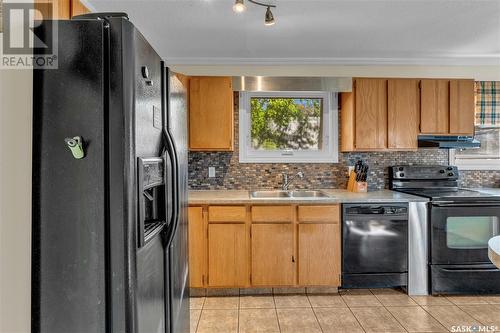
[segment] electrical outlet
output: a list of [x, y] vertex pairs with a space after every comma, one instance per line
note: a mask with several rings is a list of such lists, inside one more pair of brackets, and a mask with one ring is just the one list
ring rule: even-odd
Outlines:
[[215, 177], [215, 167], [209, 167], [208, 170], [208, 174], [209, 178], [211, 178]]

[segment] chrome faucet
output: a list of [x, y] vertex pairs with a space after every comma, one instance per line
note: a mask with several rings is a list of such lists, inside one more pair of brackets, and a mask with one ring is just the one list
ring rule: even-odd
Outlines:
[[303, 177], [304, 179], [304, 174], [302, 171], [298, 171], [296, 175], [289, 177], [287, 173], [282, 173], [282, 179], [283, 183], [282, 186], [282, 190], [287, 191], [289, 187], [289, 186], [297, 176], [302, 179]]

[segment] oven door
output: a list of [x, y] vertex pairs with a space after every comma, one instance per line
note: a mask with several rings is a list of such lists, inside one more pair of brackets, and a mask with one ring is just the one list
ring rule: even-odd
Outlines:
[[450, 202], [442, 203], [437, 202], [432, 204], [431, 213], [431, 264], [465, 264], [490, 263], [488, 256], [488, 240], [493, 237], [500, 234], [500, 203], [452, 203]]

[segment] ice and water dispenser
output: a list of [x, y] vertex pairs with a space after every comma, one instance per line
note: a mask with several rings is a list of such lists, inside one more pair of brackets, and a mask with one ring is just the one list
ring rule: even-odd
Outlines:
[[169, 176], [170, 170], [168, 160], [162, 157], [156, 157], [152, 158], [138, 158], [138, 246], [141, 247], [150, 239], [164, 228], [169, 220], [169, 213], [171, 207], [168, 189]]

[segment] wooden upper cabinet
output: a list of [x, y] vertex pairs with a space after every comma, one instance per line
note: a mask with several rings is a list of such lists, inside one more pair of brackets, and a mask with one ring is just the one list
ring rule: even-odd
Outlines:
[[189, 150], [208, 151], [232, 151], [234, 139], [234, 125], [233, 114], [234, 104], [233, 100], [232, 77], [190, 77], [190, 92], [189, 101], [190, 105], [189, 114]]
[[417, 139], [419, 132], [420, 115], [419, 80], [411, 79], [388, 79], [388, 148], [393, 149], [418, 149], [418, 141]]
[[274, 224], [253, 224], [251, 228], [252, 232], [251, 240], [252, 254], [252, 278], [251, 283], [255, 286], [283, 286], [295, 284], [296, 268], [296, 264], [294, 240], [294, 230], [295, 226], [291, 224], [283, 224], [278, 223]]
[[211, 287], [241, 287], [247, 285], [249, 276], [248, 269], [248, 248], [246, 226], [243, 224], [209, 224], [208, 229], [208, 252], [209, 256], [208, 263], [208, 285]]
[[341, 136], [340, 139], [340, 150], [343, 152], [355, 151], [355, 125], [354, 102], [354, 92], [343, 92], [339, 94], [340, 108], [339, 112], [340, 116], [340, 121], [339, 128]]
[[85, 14], [90, 13], [90, 10], [79, 1], [81, 0], [71, 0], [71, 17]]
[[189, 250], [189, 271], [190, 287], [200, 288], [205, 287], [206, 279], [207, 249], [205, 225], [204, 216], [202, 209], [202, 207], [189, 207], [188, 212], [188, 228]]
[[[39, 10], [42, 14], [44, 19], [69, 19], [74, 16], [89, 13], [90, 11], [87, 7], [82, 4], [80, 0], [35, 0], [35, 9]], [[42, 19], [39, 14], [36, 14], [35, 19]]]
[[39, 20], [42, 19], [46, 20], [49, 19], [69, 19], [71, 14], [71, 0], [35, 0], [34, 4], [34, 8], [38, 10], [42, 14], [42, 18], [37, 12], [35, 15], [35, 19]]
[[421, 94], [420, 98], [421, 102], [420, 127], [420, 132], [423, 134], [449, 134], [449, 106], [450, 96], [449, 92], [450, 80], [439, 80], [425, 79], [420, 81]]
[[382, 149], [387, 148], [387, 79], [356, 79], [354, 82], [355, 95], [354, 99], [355, 119], [355, 149]]
[[450, 93], [450, 134], [465, 135], [474, 135], [474, 122], [475, 118], [474, 111], [474, 80], [450, 80]]

